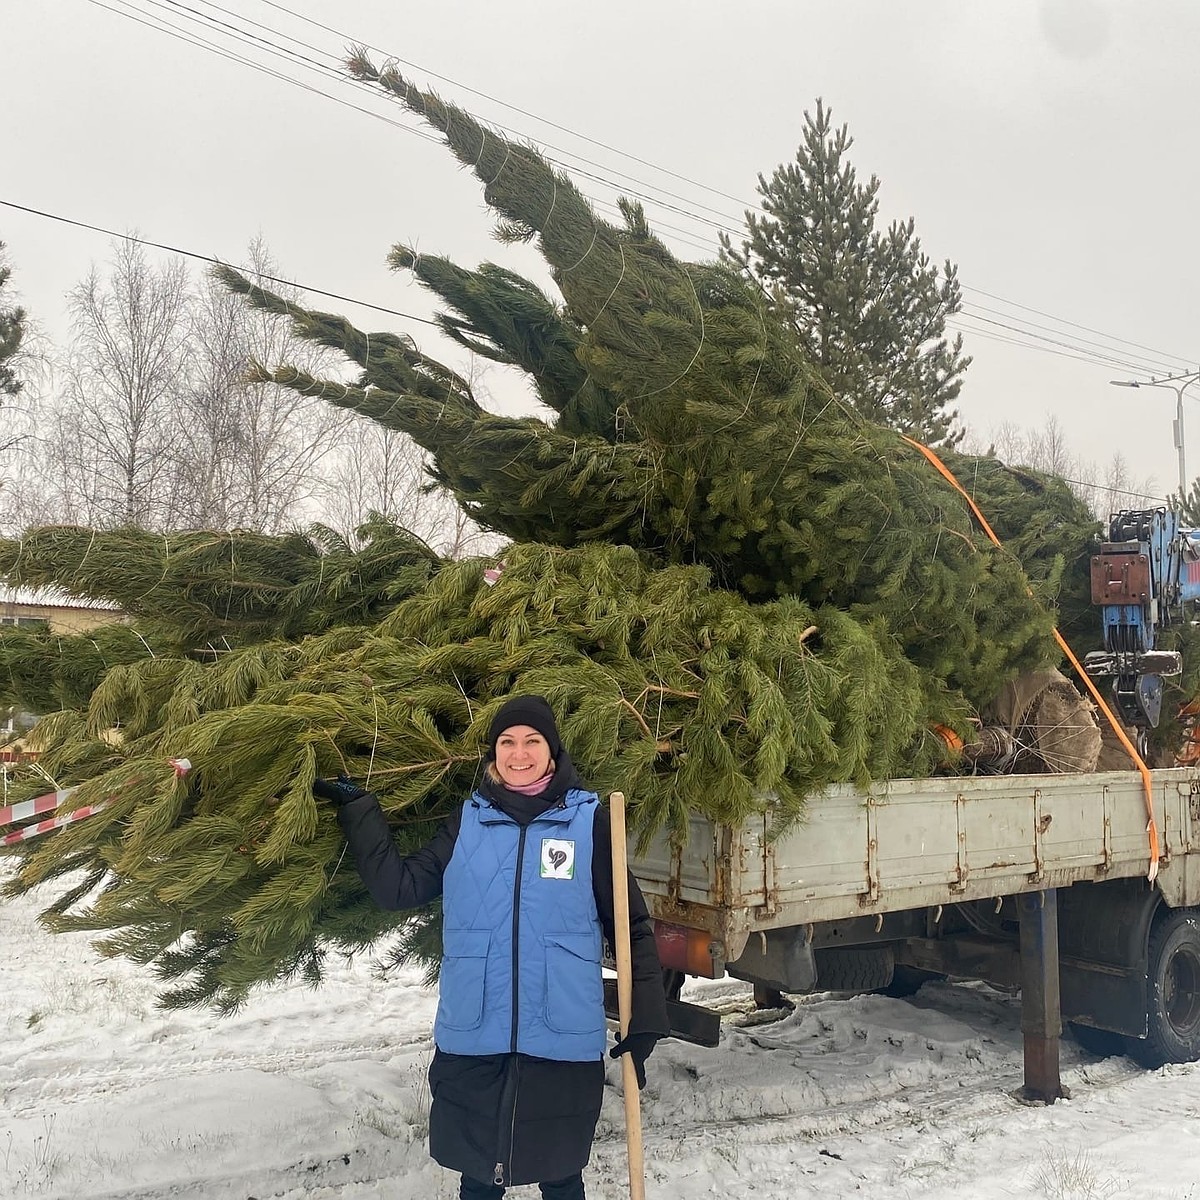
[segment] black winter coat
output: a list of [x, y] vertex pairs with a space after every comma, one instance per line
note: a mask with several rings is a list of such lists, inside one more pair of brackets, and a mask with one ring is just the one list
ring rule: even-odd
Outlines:
[[[587, 1163], [603, 1094], [604, 1062], [561, 1062], [517, 1054], [470, 1056], [447, 1054], [438, 1049], [428, 1072], [433, 1099], [430, 1120], [430, 1153], [441, 1165], [480, 1180], [492, 1181], [501, 1166], [504, 1186], [561, 1179], [580, 1171]], [[425, 847], [406, 857], [400, 856], [376, 797], [367, 795], [342, 806], [337, 813], [360, 874], [374, 901], [385, 910], [401, 910], [425, 905], [442, 894], [442, 876], [453, 854], [461, 821], [461, 810], [451, 815]], [[650, 918], [636, 881], [628, 876], [633, 985], [630, 1032], [669, 1032], [661, 973]], [[611, 947], [615, 940], [609, 813], [598, 805], [593, 826], [593, 887], [600, 923]], [[512, 806], [546, 806], [546, 797], [522, 798], [492, 787], [492, 798], [518, 821], [531, 815], [512, 811]]]

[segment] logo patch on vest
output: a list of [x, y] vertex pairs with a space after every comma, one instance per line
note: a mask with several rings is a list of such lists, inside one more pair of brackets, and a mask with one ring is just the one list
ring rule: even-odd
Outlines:
[[560, 879], [572, 879], [574, 874], [575, 850], [575, 841], [559, 839], [543, 839], [541, 844], [540, 873], [541, 878]]

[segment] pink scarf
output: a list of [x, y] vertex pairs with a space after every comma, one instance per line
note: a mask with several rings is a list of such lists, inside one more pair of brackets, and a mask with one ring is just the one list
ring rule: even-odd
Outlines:
[[504, 785], [507, 790], [518, 794], [530, 796], [539, 794], [546, 790], [554, 776], [554, 772], [549, 772], [540, 779], [532, 783], [518, 786], [505, 783]]

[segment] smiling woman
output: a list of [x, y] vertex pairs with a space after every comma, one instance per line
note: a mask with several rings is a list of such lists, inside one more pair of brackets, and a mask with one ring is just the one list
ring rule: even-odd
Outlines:
[[[376, 797], [346, 781], [317, 780], [313, 792], [339, 804], [338, 816], [363, 881], [380, 908], [406, 910], [443, 896], [442, 959], [434, 1037], [437, 1051], [430, 1067], [430, 1153], [439, 1163], [463, 1174], [460, 1196], [473, 1200], [500, 1197], [509, 1185], [540, 1181], [543, 1198], [583, 1200], [582, 1168], [587, 1164], [603, 1094], [606, 1033], [601, 965], [602, 937], [615, 946], [615, 894], [608, 813], [577, 775], [548, 702], [539, 695], [521, 695], [503, 702], [489, 726], [486, 769], [478, 787], [424, 849], [402, 858]], [[629, 1032], [611, 1054], [631, 1054], [640, 1086], [645, 1083], [645, 1060], [668, 1029], [660, 965], [644, 899], [630, 875], [628, 886], [634, 993]]]

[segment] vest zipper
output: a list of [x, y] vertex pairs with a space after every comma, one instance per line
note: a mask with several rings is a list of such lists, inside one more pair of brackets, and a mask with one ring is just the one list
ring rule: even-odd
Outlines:
[[511, 1018], [511, 1052], [517, 1052], [518, 1044], [519, 1009], [519, 912], [522, 888], [523, 858], [525, 853], [527, 826], [521, 826], [516, 860], [512, 924], [512, 995]]

